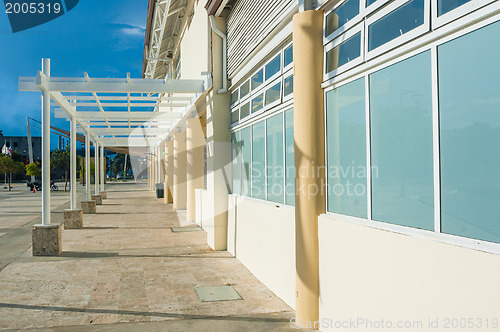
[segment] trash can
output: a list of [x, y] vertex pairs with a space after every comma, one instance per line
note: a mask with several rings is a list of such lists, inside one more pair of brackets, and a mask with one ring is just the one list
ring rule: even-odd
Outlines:
[[155, 185], [156, 191], [156, 198], [164, 198], [164, 184], [162, 183], [158, 183]]

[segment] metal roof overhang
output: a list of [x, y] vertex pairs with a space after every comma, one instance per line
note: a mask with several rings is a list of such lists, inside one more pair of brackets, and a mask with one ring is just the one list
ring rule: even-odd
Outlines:
[[48, 77], [39, 71], [36, 77], [19, 77], [19, 91], [49, 91], [56, 118], [75, 119], [83, 132], [105, 147], [149, 147], [158, 145], [187, 117], [198, 100], [211, 86], [211, 81], [208, 76], [205, 80], [165, 79], [99, 78], [91, 78], [85, 73], [83, 78]]

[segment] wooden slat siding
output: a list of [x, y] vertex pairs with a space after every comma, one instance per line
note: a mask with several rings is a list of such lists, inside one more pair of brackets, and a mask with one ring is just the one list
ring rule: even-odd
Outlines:
[[237, 0], [234, 3], [231, 11], [227, 19], [228, 64], [228, 75], [231, 77], [242, 62], [259, 44], [266, 36], [265, 34], [270, 31], [280, 23], [277, 18], [294, 0]]

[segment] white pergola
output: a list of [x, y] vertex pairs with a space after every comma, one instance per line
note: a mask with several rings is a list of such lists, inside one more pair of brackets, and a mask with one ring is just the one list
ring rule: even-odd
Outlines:
[[191, 110], [198, 99], [211, 85], [210, 77], [204, 80], [170, 79], [146, 79], [120, 78], [90, 78], [86, 72], [83, 77], [70, 78], [64, 77], [50, 77], [50, 59], [42, 59], [42, 71], [38, 71], [36, 77], [19, 77], [19, 91], [36, 91], [42, 93], [42, 189], [42, 225], [50, 225], [50, 161], [50, 111], [53, 106], [55, 118], [65, 118], [71, 122], [70, 146], [71, 154], [71, 209], [76, 209], [76, 137], [77, 125], [86, 138], [86, 199], [90, 201], [90, 139], [95, 143], [95, 195], [104, 190], [104, 160], [103, 155], [104, 147], [135, 147], [150, 148], [157, 147], [183, 120]]

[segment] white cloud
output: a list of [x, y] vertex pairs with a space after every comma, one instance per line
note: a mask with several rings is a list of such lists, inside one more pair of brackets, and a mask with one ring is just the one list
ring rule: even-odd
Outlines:
[[144, 37], [145, 33], [145, 29], [144, 29], [140, 27], [132, 27], [128, 28], [123, 28], [120, 30], [123, 34], [131, 36]]

